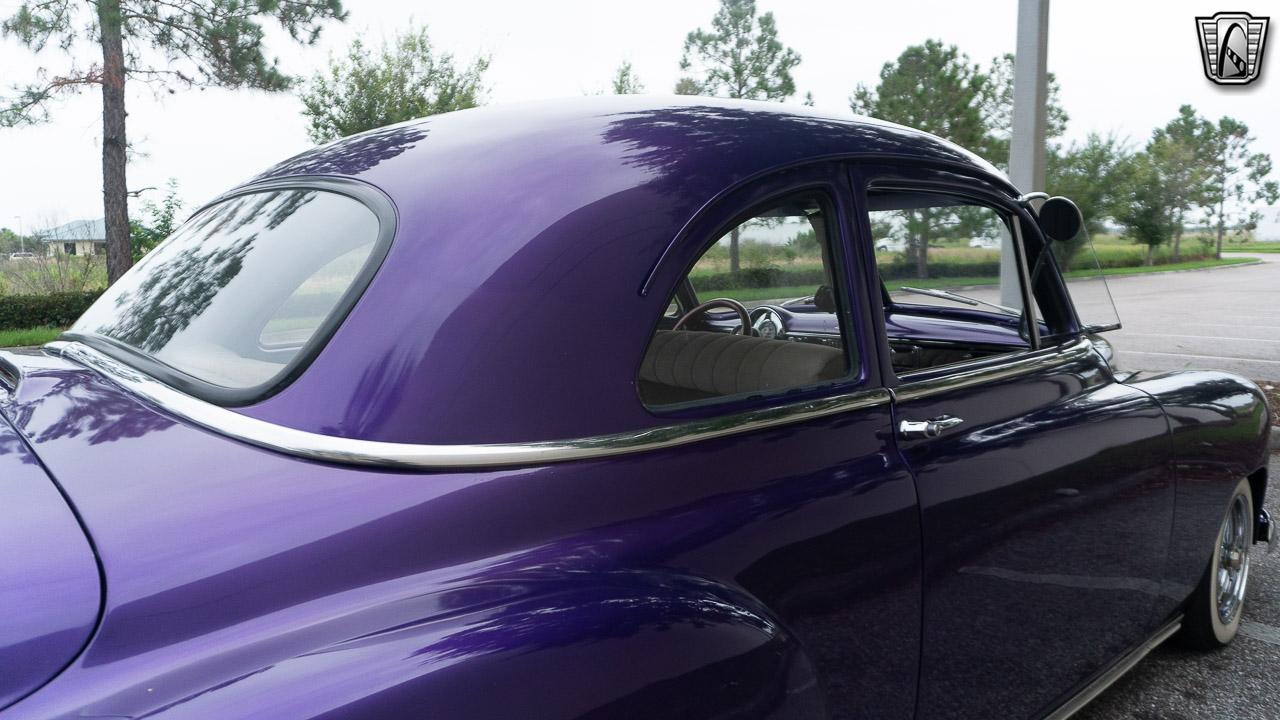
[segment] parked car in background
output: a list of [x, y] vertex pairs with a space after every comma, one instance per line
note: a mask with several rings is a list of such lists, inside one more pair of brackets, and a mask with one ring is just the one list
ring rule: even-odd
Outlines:
[[1001, 238], [985, 237], [974, 237], [969, 240], [968, 247], [972, 248], [991, 249], [996, 249], [1000, 248], [1001, 242]]
[[881, 252], [903, 252], [906, 248], [906, 244], [905, 240], [886, 237], [876, 241], [875, 246], [876, 251]]
[[27, 260], [35, 258], [35, 254], [30, 252], [13, 252], [8, 255], [10, 260]]
[[[205, 206], [104, 294], [61, 339], [39, 351], [0, 353], [0, 720], [100, 717], [155, 718], [1038, 718], [1073, 711], [1169, 636], [1206, 649], [1230, 643], [1239, 628], [1253, 542], [1265, 541], [1269, 411], [1257, 386], [1231, 374], [1191, 370], [1119, 380], [1090, 337], [1119, 325], [1074, 302], [1053, 257], [1053, 243], [1081, 222], [1069, 201], [1050, 198], [1039, 211], [991, 165], [941, 139], [905, 127], [765, 103], [635, 95], [444, 114], [345, 138], [284, 161]], [[957, 216], [1000, 224], [1012, 234], [1015, 263], [981, 262], [1002, 276], [975, 277], [941, 247], [910, 263], [878, 257], [871, 229], [921, 212], [942, 224]], [[749, 223], [807, 228], [816, 242], [793, 271], [722, 272], [735, 231]]]

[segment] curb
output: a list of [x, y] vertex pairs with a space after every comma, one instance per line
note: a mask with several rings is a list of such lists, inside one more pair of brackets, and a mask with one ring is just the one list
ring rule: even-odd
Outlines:
[[1271, 452], [1276, 453], [1280, 453], [1280, 426], [1272, 426], [1271, 429], [1269, 444]]
[[1152, 271], [1133, 273], [1105, 274], [1096, 276], [1073, 278], [1064, 278], [1064, 280], [1092, 280], [1100, 277], [1105, 279], [1114, 278], [1139, 277], [1144, 276], [1166, 274], [1198, 272], [1226, 270], [1245, 267], [1250, 267], [1260, 264], [1265, 264], [1267, 261], [1258, 258], [1254, 258], [1249, 262], [1235, 263], [1197, 268], [1190, 268]]
[[[1184, 273], [1214, 271], [1256, 266], [1260, 264], [1265, 264], [1269, 261], [1254, 257], [1250, 262], [1235, 263], [1209, 267], [1151, 271], [1134, 273], [1110, 274], [1091, 275], [1086, 277], [1078, 277], [1072, 278], [1062, 277], [1066, 281], [1095, 281], [1099, 279], [1124, 278], [1150, 276], [1154, 275]], [[988, 288], [992, 287], [993, 283], [974, 285], [951, 286], [954, 290], [966, 290]]]

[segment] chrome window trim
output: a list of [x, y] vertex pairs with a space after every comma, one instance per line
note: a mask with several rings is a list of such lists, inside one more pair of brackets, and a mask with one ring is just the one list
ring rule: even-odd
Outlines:
[[255, 446], [311, 460], [363, 466], [432, 469], [461, 469], [527, 466], [617, 456], [674, 447], [770, 428], [779, 427], [890, 403], [892, 394], [884, 388], [864, 389], [823, 398], [634, 431], [560, 441], [520, 443], [439, 445], [384, 442], [331, 436], [290, 428], [253, 418], [184, 393], [77, 341], [56, 341], [44, 346], [47, 352], [78, 362], [169, 414], [216, 433]]
[[[1039, 324], [1035, 317], [1037, 308], [1032, 291], [1029, 270], [1027, 265], [1021, 218], [1012, 212], [1007, 218], [1012, 227], [1012, 235], [1018, 269], [1023, 309], [1022, 317], [1026, 320], [1029, 335], [1031, 339], [1031, 347], [1037, 350], [1041, 348], [1041, 338], [1039, 332]], [[1022, 320], [1020, 319], [1020, 329]]]
[[1054, 367], [1089, 356], [1095, 350], [1087, 337], [1080, 337], [1061, 345], [1013, 355], [1003, 356], [997, 359], [984, 358], [937, 369], [946, 373], [938, 377], [904, 383], [893, 389], [894, 399], [899, 402], [914, 400], [992, 382], [996, 382]]

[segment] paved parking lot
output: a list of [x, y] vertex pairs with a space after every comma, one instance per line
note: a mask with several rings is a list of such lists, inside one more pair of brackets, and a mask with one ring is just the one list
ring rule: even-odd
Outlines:
[[1108, 283], [1124, 328], [1107, 335], [1117, 349], [1121, 368], [1165, 370], [1185, 368], [1211, 368], [1231, 371], [1258, 380], [1280, 381], [1280, 254], [1250, 256], [1264, 261], [1261, 265], [1111, 278]]
[[[1264, 546], [1254, 546], [1249, 588], [1241, 634], [1231, 646], [1219, 652], [1202, 653], [1185, 650], [1170, 642], [1152, 652], [1147, 658], [1094, 702], [1075, 716], [1073, 720], [1197, 720], [1204, 718], [1235, 720], [1274, 720], [1280, 717], [1280, 552], [1267, 557]], [[1280, 491], [1273, 492], [1266, 505], [1273, 515], [1280, 515]], [[1280, 455], [1272, 455], [1270, 478], [1280, 477]]]

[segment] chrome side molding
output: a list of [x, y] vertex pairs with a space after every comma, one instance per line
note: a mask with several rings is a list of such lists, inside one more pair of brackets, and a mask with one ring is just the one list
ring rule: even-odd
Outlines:
[[521, 443], [442, 445], [395, 443], [330, 436], [291, 428], [253, 418], [181, 392], [80, 342], [56, 341], [45, 346], [46, 351], [78, 362], [165, 412], [213, 432], [265, 449], [308, 459], [342, 464], [381, 467], [435, 469], [464, 469], [530, 466], [608, 457], [675, 447], [764, 429], [783, 426], [890, 403], [890, 391], [877, 388], [708, 419], [700, 419], [636, 431], [558, 441]]
[[1063, 363], [1081, 359], [1093, 352], [1092, 344], [1085, 336], [1065, 344], [995, 360], [983, 359], [949, 368], [946, 376], [914, 381], [909, 374], [902, 378], [903, 383], [892, 390], [897, 401], [914, 400], [990, 382], [995, 382], [1059, 365]]
[[1183, 617], [1179, 615], [1164, 626], [1145, 642], [1124, 656], [1055, 710], [1048, 714], [1044, 720], [1066, 720], [1079, 711], [1122, 677], [1158, 646], [1178, 632], [1181, 627]]

